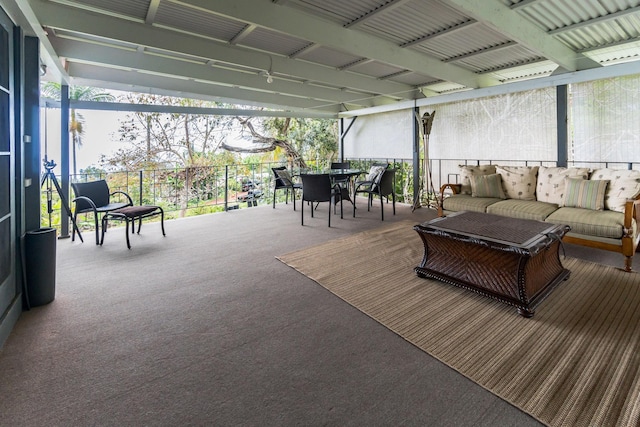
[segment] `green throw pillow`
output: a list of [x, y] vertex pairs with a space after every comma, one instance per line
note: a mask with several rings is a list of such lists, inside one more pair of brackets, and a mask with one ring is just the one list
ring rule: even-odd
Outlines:
[[488, 175], [474, 175], [470, 177], [470, 180], [472, 192], [472, 197], [495, 198], [506, 199], [502, 184], [502, 179], [500, 174], [490, 174]]
[[565, 180], [565, 189], [564, 206], [596, 210], [604, 210], [604, 198], [609, 180], [588, 180], [571, 178], [567, 177]]

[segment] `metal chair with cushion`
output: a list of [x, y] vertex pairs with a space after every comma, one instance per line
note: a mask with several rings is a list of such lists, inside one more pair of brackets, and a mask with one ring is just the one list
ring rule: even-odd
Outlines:
[[285, 166], [280, 167], [276, 167], [272, 168], [274, 174], [275, 180], [275, 184], [273, 194], [273, 208], [275, 208], [276, 198], [276, 191], [284, 189], [286, 192], [285, 203], [288, 204], [289, 191], [291, 191], [292, 195], [294, 210], [296, 210], [296, 199], [295, 190], [302, 190], [302, 184], [298, 183], [294, 183], [292, 178], [289, 172]]
[[[96, 244], [100, 244], [99, 221], [99, 214], [103, 214], [133, 205], [132, 199], [126, 192], [120, 191], [110, 192], [107, 182], [104, 180], [81, 183], [70, 183], [76, 197], [72, 201], [75, 205], [73, 220], [75, 224], [78, 214], [83, 213], [93, 213], [95, 222]], [[123, 195], [127, 202], [111, 202], [111, 197], [118, 194]], [[75, 238], [75, 227], [72, 234], [72, 242]]]
[[[394, 186], [396, 169], [386, 169], [373, 181], [366, 181], [356, 185], [354, 193], [357, 197], [357, 193], [363, 193], [368, 195], [368, 212], [372, 206], [373, 196], [375, 195], [379, 196], [381, 203], [381, 218], [384, 222], [384, 198], [392, 197], [393, 213], [395, 216], [395, 195]], [[356, 201], [354, 196], [353, 218], [355, 215], [356, 208], [355, 203]]]
[[[341, 219], [343, 215], [342, 191], [340, 186], [332, 183], [330, 174], [301, 174], [303, 192], [302, 193], [301, 224], [304, 225], [304, 201], [310, 202], [311, 210], [311, 216], [314, 216], [315, 205], [321, 202], [330, 202], [337, 203], [339, 200], [341, 208]], [[331, 203], [330, 203], [328, 214], [328, 225], [330, 228], [331, 222]]]

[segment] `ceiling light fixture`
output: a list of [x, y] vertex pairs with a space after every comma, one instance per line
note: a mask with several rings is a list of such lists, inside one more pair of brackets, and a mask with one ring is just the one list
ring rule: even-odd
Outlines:
[[273, 83], [272, 70], [273, 64], [273, 60], [271, 56], [269, 54], [270, 64], [269, 69], [267, 70], [262, 71], [260, 74], [265, 77], [268, 84], [269, 84]]
[[270, 71], [265, 70], [260, 72], [260, 75], [266, 78], [267, 83], [269, 83], [269, 84], [273, 83], [273, 78]]

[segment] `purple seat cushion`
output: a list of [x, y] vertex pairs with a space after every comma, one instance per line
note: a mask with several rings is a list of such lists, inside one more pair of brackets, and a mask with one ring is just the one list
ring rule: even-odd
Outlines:
[[116, 213], [122, 214], [130, 218], [135, 218], [139, 216], [149, 214], [160, 208], [158, 206], [146, 205], [140, 206], [133, 206], [125, 207], [111, 212]]

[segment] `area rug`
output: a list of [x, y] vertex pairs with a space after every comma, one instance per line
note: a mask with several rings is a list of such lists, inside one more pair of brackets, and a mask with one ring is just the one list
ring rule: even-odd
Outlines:
[[638, 426], [640, 408], [640, 276], [611, 267], [571, 258], [563, 258], [562, 262], [572, 273], [537, 309], [533, 318], [527, 319], [518, 315], [515, 308], [485, 298], [468, 291], [436, 281], [416, 277], [413, 269], [421, 261], [424, 250], [412, 222], [401, 222], [277, 257], [283, 262], [297, 270], [410, 342], [500, 397], [549, 426]]

